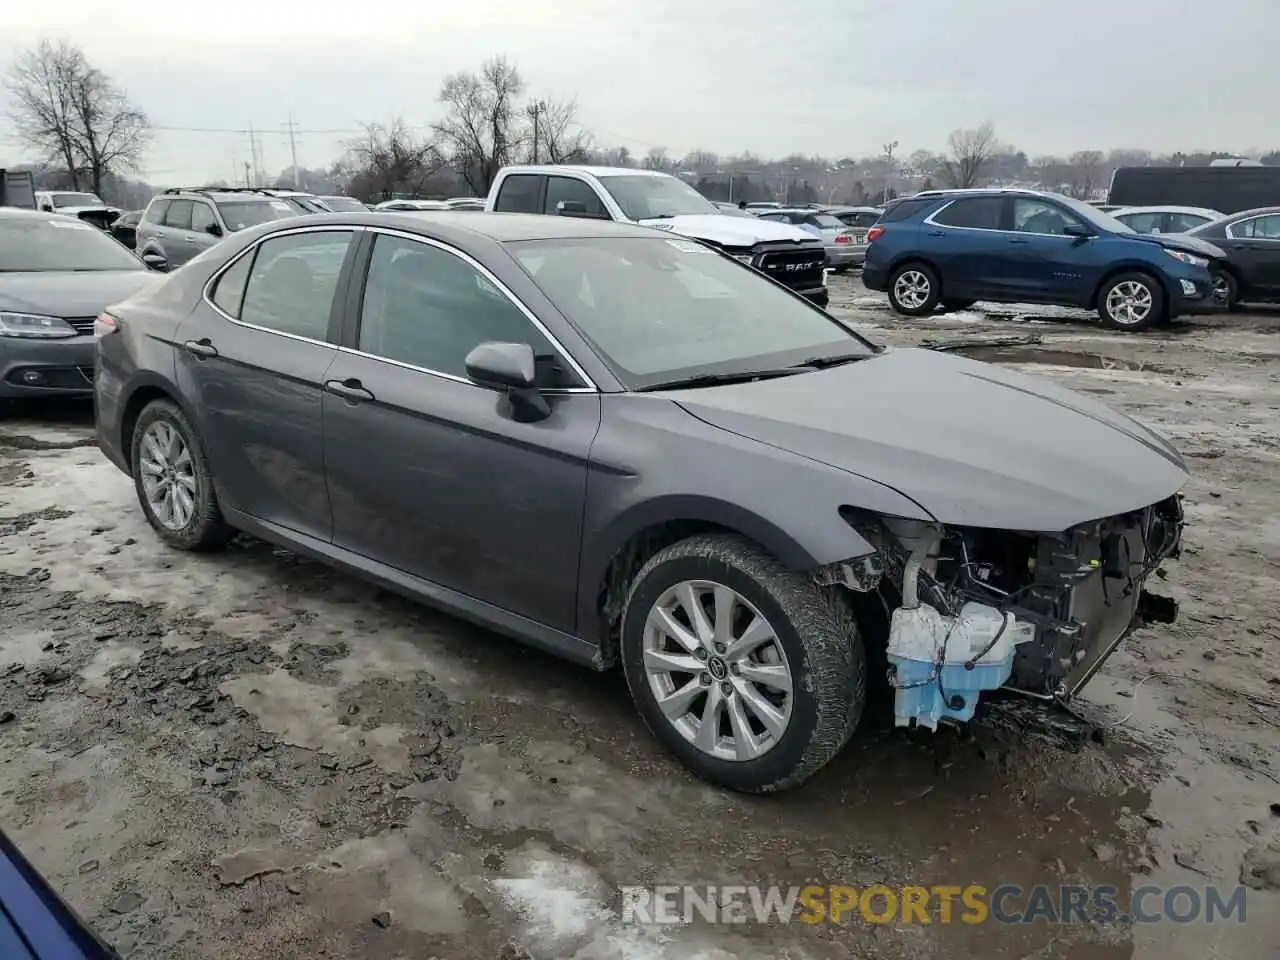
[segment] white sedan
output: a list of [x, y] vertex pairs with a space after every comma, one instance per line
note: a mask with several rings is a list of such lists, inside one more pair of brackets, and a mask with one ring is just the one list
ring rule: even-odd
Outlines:
[[1155, 206], [1126, 207], [1110, 211], [1110, 215], [1124, 223], [1136, 232], [1146, 234], [1181, 233], [1210, 222], [1224, 218], [1226, 214], [1212, 209], [1186, 206], [1163, 205]]

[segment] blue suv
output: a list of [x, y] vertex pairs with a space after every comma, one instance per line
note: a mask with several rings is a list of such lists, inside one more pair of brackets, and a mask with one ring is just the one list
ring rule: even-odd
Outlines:
[[871, 229], [862, 282], [871, 290], [887, 292], [893, 310], [909, 316], [928, 315], [938, 306], [960, 310], [979, 300], [1012, 303], [1035, 303], [1096, 309], [1106, 325], [1134, 331], [1187, 313], [1212, 312], [1222, 307], [1214, 296], [1210, 265], [1226, 255], [1214, 245], [1184, 234], [1142, 235], [1086, 203], [1058, 195], [1019, 190], [982, 189], [922, 193], [896, 202]]

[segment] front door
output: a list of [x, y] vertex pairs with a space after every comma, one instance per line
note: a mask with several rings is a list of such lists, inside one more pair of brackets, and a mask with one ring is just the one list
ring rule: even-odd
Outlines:
[[1280, 298], [1280, 215], [1264, 215], [1235, 224], [1230, 228], [1233, 237], [1221, 243], [1239, 269], [1244, 282], [1241, 286], [1243, 297], [1255, 296], [1269, 300]]
[[219, 502], [253, 517], [328, 542], [333, 528], [325, 480], [321, 398], [324, 378], [338, 351], [329, 341], [336, 292], [354, 235], [350, 229], [318, 229], [272, 237], [246, 252], [218, 277], [211, 294], [214, 307], [204, 302], [178, 330], [178, 383], [190, 402], [217, 479]]
[[[600, 424], [600, 401], [514, 299], [473, 262], [441, 244], [379, 233], [372, 246], [354, 351], [342, 349], [325, 377], [330, 391], [324, 395], [325, 459], [334, 516], [334, 544], [406, 572], [569, 633], [575, 629], [576, 588], [589, 450]], [[463, 360], [477, 344], [488, 341], [532, 344], [553, 406], [550, 418], [536, 422], [517, 422], [504, 395], [475, 385], [466, 378]]]
[[1072, 227], [1087, 230], [1087, 225], [1058, 204], [1033, 197], [1016, 197], [1013, 202], [1013, 222], [1007, 245], [1008, 252], [1007, 265], [1008, 281], [1013, 293], [1029, 302], [1068, 304], [1084, 302], [1093, 288], [1097, 270], [1094, 264], [1097, 259], [1093, 249], [1097, 239], [1070, 235], [1065, 231]]

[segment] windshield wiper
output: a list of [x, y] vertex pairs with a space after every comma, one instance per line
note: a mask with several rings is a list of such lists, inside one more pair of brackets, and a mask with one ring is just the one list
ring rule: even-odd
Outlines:
[[840, 354], [810, 358], [799, 362], [792, 367], [800, 371], [806, 368], [813, 369], [823, 369], [866, 359], [874, 354], [860, 354]]
[[691, 388], [749, 382], [789, 376], [804, 372], [804, 366], [797, 365], [792, 367], [721, 373], [709, 373], [664, 381], [638, 388], [637, 392], [647, 392], [681, 388]]

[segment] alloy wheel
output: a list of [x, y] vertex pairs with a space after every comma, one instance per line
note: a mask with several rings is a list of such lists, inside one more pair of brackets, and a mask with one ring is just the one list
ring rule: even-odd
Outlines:
[[894, 286], [894, 296], [898, 303], [909, 309], [918, 309], [928, 300], [931, 290], [930, 279], [918, 270], [906, 270], [897, 277]]
[[1113, 286], [1107, 294], [1106, 307], [1108, 313], [1116, 323], [1127, 326], [1139, 325], [1148, 318], [1153, 308], [1153, 295], [1151, 289], [1145, 284], [1139, 281], [1127, 280]]
[[724, 761], [750, 761], [764, 755], [781, 741], [791, 719], [795, 682], [781, 642], [769, 621], [738, 592], [722, 584], [699, 580], [679, 582], [663, 592], [647, 614], [643, 640], [643, 668], [651, 691], [663, 716], [679, 734], [703, 753]]
[[191, 450], [181, 433], [167, 420], [158, 420], [147, 427], [141, 440], [139, 464], [144, 495], [154, 517], [165, 528], [176, 531], [185, 529], [195, 515], [197, 495], [197, 484]]

